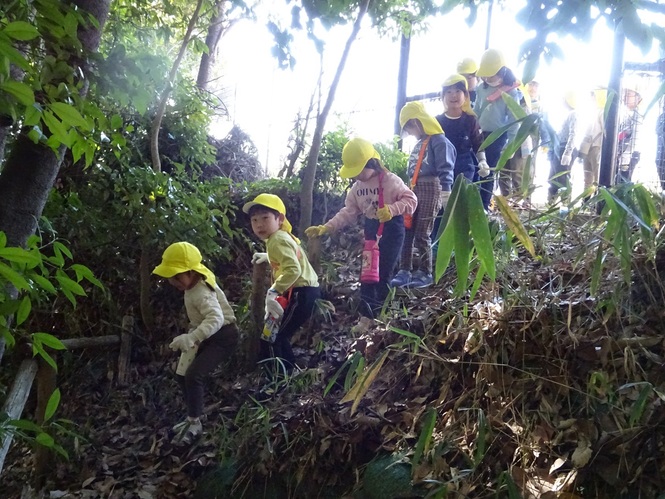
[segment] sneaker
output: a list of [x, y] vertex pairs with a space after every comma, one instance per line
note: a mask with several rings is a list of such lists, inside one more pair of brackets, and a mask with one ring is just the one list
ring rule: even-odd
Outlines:
[[392, 280], [391, 279], [390, 285], [393, 287], [404, 287], [410, 282], [411, 278], [411, 272], [406, 270], [400, 270]]
[[413, 276], [407, 286], [409, 288], [416, 289], [428, 287], [433, 284], [433, 277], [431, 273], [426, 273], [423, 271], [419, 270], [414, 272]]
[[171, 442], [175, 445], [190, 445], [196, 438], [202, 434], [202, 424], [199, 418], [192, 420], [188, 418], [187, 420], [174, 426], [173, 429], [177, 433]]

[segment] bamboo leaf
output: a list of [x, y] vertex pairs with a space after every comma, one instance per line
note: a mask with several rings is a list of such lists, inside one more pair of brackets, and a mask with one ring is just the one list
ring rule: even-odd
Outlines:
[[372, 364], [365, 373], [359, 377], [355, 384], [340, 402], [340, 403], [353, 402], [351, 409], [351, 416], [355, 413], [360, 402], [369, 389], [372, 383], [377, 376], [388, 355], [388, 350], [386, 350], [379, 359]]
[[651, 384], [648, 384], [643, 387], [637, 400], [633, 406], [631, 410], [629, 421], [629, 426], [632, 427], [641, 420], [643, 414], [648, 400], [649, 395], [651, 395], [653, 388]]
[[474, 243], [475, 250], [481, 263], [481, 268], [482, 266], [493, 281], [496, 276], [496, 267], [492, 241], [490, 233], [488, 219], [485, 213], [480, 194], [476, 185], [472, 185], [467, 188], [467, 206], [470, 226], [470, 230]]
[[602, 241], [598, 246], [596, 257], [593, 265], [591, 278], [590, 291], [591, 296], [597, 296], [599, 288], [602, 275], [603, 264], [605, 257], [604, 249]]
[[3, 277], [19, 290], [26, 290], [30, 289], [30, 285], [23, 276], [5, 264], [0, 262], [0, 277]]
[[460, 176], [455, 180], [447, 206], [442, 217], [439, 230], [440, 234], [438, 241], [437, 257], [435, 267], [435, 277], [437, 282], [441, 279], [449, 264], [453, 252], [455, 236], [454, 235], [454, 226], [450, 221], [451, 219], [459, 209], [457, 208], [462, 187], [466, 181]]
[[43, 333], [39, 332], [32, 334], [33, 340], [45, 345], [53, 349], [58, 350], [63, 350], [67, 347], [56, 337], [48, 333]]
[[510, 208], [505, 197], [498, 195], [494, 197], [498, 207], [509, 229], [531, 255], [532, 257], [536, 258], [535, 248], [531, 239], [515, 211]]
[[45, 411], [44, 420], [45, 422], [51, 419], [55, 413], [59, 405], [61, 399], [61, 395], [60, 391], [57, 387], [49, 398]]
[[16, 325], [22, 325], [28, 317], [30, 313], [31, 309], [31, 301], [29, 296], [24, 296], [21, 301], [19, 306], [17, 310], [16, 319]]
[[415, 473], [416, 467], [419, 463], [421, 458], [429, 449], [437, 417], [437, 411], [434, 407], [428, 409], [426, 413], [425, 413], [423, 426], [411, 462], [413, 472]]
[[451, 218], [454, 228], [454, 256], [458, 279], [455, 291], [458, 296], [463, 294], [467, 288], [471, 257], [472, 255], [472, 245], [470, 235], [470, 230], [467, 205], [467, 196], [468, 186], [466, 185], [460, 191], [455, 216]]

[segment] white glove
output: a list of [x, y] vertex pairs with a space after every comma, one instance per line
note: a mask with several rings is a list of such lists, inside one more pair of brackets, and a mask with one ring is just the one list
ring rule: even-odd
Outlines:
[[450, 196], [451, 192], [449, 191], [442, 191], [440, 196], [442, 203], [442, 208], [446, 209]]
[[181, 334], [173, 339], [173, 341], [169, 344], [169, 348], [174, 351], [180, 350], [182, 352], [186, 352], [194, 348], [195, 344], [195, 339], [189, 334]]
[[270, 315], [280, 318], [284, 315], [284, 310], [280, 304], [276, 299], [279, 295], [274, 289], [270, 288], [266, 294], [266, 298], [265, 307], [266, 317]]
[[269, 254], [265, 253], [258, 252], [253, 254], [252, 259], [252, 263], [255, 264], [259, 264], [264, 263], [269, 261], [268, 255]]
[[561, 157], [561, 166], [569, 166], [572, 160], [572, 153], [564, 153]]
[[478, 171], [480, 177], [484, 178], [488, 176], [490, 172], [490, 168], [486, 160], [480, 160], [478, 165], [479, 169], [479, 173]]

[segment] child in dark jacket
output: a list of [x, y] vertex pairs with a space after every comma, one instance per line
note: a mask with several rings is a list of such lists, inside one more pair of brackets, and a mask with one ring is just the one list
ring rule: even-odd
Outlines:
[[[429, 286], [433, 283], [432, 268], [432, 250], [430, 237], [435, 219], [441, 208], [446, 206], [451, 191], [456, 153], [454, 146], [446, 137], [438, 121], [426, 112], [421, 102], [408, 102], [400, 112], [400, 124], [404, 132], [412, 135], [418, 140], [409, 158], [408, 171], [412, 188], [418, 200], [418, 207], [413, 216], [411, 229], [407, 227], [399, 272], [391, 281], [391, 285], [398, 287], [421, 288]], [[413, 252], [415, 247], [418, 251], [418, 258], [414, 259]]]

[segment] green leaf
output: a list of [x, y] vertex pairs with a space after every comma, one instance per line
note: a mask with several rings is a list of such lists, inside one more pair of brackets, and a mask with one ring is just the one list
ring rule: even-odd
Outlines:
[[32, 106], [35, 102], [33, 91], [31, 87], [24, 83], [11, 80], [0, 84], [0, 89], [14, 96], [19, 102], [25, 106]]
[[0, 277], [3, 277], [19, 290], [30, 290], [30, 285], [23, 276], [5, 264], [0, 261]]
[[49, 398], [45, 411], [44, 420], [45, 422], [51, 419], [55, 413], [59, 405], [61, 399], [61, 395], [60, 391], [57, 387]]
[[91, 270], [87, 267], [83, 265], [79, 264], [73, 264], [70, 268], [77, 274], [77, 279], [80, 283], [81, 279], [85, 279], [89, 282], [103, 290], [104, 288], [103, 284], [99, 280], [95, 278]]
[[35, 441], [41, 445], [48, 448], [52, 448], [54, 446], [55, 442], [52, 436], [51, 436], [44, 432], [41, 432], [35, 437]]
[[432, 438], [433, 431], [436, 423], [437, 415], [436, 409], [432, 407], [427, 410], [424, 417], [424, 421], [411, 463], [413, 472], [415, 473], [416, 467], [420, 462], [421, 457], [428, 451]]
[[16, 326], [20, 325], [25, 322], [31, 311], [31, 301], [29, 296], [24, 296], [21, 301], [17, 311], [16, 318]]
[[56, 337], [48, 333], [43, 333], [40, 332], [32, 334], [33, 341], [43, 344], [55, 350], [62, 350], [66, 349], [65, 345]]
[[455, 239], [454, 232], [454, 226], [450, 221], [457, 211], [461, 211], [458, 207], [461, 189], [463, 189], [463, 183], [466, 183], [462, 176], [458, 176], [453, 185], [447, 205], [441, 220], [439, 230], [437, 256], [435, 268], [435, 277], [437, 282], [441, 279], [447, 268], [452, 257]]
[[41, 263], [41, 257], [39, 253], [26, 250], [19, 247], [5, 247], [0, 249], [0, 258], [17, 263], [24, 263], [28, 265], [28, 268], [33, 268]]
[[49, 353], [45, 351], [42, 345], [38, 341], [34, 341], [32, 346], [33, 350], [33, 357], [37, 355], [41, 356], [44, 361], [47, 362], [57, 373], [57, 365], [54, 360]]
[[30, 279], [34, 281], [44, 290], [52, 294], [56, 294], [56, 289], [52, 283], [46, 278], [38, 274], [31, 274]]
[[485, 213], [480, 194], [476, 185], [471, 185], [467, 190], [467, 205], [471, 234], [473, 238], [475, 250], [482, 265], [490, 278], [494, 280], [496, 276], [496, 267], [492, 241], [489, 229], [489, 224], [487, 216]]
[[63, 124], [71, 126], [76, 126], [89, 131], [91, 128], [89, 124], [82, 116], [76, 108], [68, 104], [61, 102], [53, 102], [48, 107], [61, 119]]
[[450, 219], [454, 227], [454, 248], [455, 256], [454, 256], [457, 273], [456, 295], [461, 296], [467, 289], [470, 266], [470, 262], [472, 254], [472, 244], [470, 236], [470, 227], [468, 218], [467, 197], [468, 186], [465, 181], [465, 185], [461, 188], [455, 215]]
[[37, 433], [42, 432], [41, 427], [31, 421], [23, 419], [19, 419], [17, 420], [11, 420], [7, 421], [7, 425], [22, 430], [29, 431]]
[[53, 242], [54, 249], [57, 253], [61, 253], [67, 256], [70, 260], [74, 258], [70, 250], [65, 245], [58, 241]]
[[115, 130], [119, 129], [121, 128], [123, 124], [123, 120], [121, 116], [117, 114], [114, 114], [111, 119], [111, 128]]
[[84, 289], [75, 281], [71, 279], [62, 272], [60, 271], [55, 275], [56, 279], [59, 283], [63, 289], [68, 291], [75, 295], [82, 296], [86, 296]]
[[591, 276], [590, 293], [593, 296], [597, 296], [600, 285], [602, 274], [603, 265], [605, 257], [604, 247], [601, 241], [598, 247], [592, 270]]
[[396, 333], [407, 337], [417, 341], [418, 342], [422, 342], [422, 338], [421, 338], [417, 335], [415, 333], [391, 326], [390, 330]]
[[27, 41], [35, 38], [39, 36], [39, 32], [37, 28], [26, 22], [22, 21], [15, 21], [6, 25], [1, 32], [16, 40], [23, 41]]
[[69, 142], [69, 137], [67, 128], [63, 125], [61, 121], [57, 119], [53, 113], [46, 109], [42, 116], [43, 121], [50, 131], [53, 137], [62, 144], [66, 145], [68, 148], [72, 146]]

